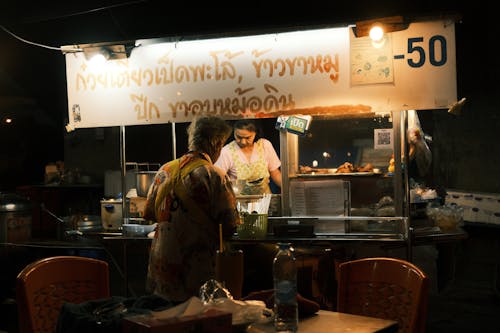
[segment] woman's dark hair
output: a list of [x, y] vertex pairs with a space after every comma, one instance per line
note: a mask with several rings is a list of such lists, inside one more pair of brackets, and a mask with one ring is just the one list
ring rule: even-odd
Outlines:
[[261, 128], [257, 126], [255, 120], [251, 119], [240, 119], [236, 121], [235, 121], [233, 125], [233, 129], [237, 129], [241, 130], [241, 129], [256, 133], [255, 137], [254, 142], [258, 141], [262, 136], [262, 132]]

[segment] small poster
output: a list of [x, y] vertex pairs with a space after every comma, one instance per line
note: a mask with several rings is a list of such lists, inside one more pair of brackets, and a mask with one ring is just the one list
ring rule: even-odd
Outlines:
[[351, 38], [351, 83], [353, 86], [358, 85], [384, 83], [394, 83], [394, 76], [392, 48], [392, 42], [390, 34], [385, 34], [384, 38], [378, 44], [374, 44], [370, 37]]

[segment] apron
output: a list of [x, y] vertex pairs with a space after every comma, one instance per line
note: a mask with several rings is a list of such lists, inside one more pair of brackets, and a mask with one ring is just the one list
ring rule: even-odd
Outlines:
[[229, 147], [230, 152], [236, 168], [237, 180], [245, 180], [244, 186], [240, 193], [243, 195], [253, 195], [257, 194], [272, 193], [269, 184], [269, 179], [270, 175], [268, 169], [267, 161], [265, 157], [263, 142], [259, 140], [254, 143], [254, 150], [251, 154], [257, 153], [258, 158], [254, 161], [247, 161], [242, 155], [239, 147], [235, 141]]

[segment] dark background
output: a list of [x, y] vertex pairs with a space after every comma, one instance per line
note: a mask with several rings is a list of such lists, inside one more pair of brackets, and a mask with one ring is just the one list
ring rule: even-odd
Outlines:
[[[432, 135], [433, 169], [434, 181], [443, 187], [482, 192], [500, 192], [498, 133], [500, 108], [498, 102], [500, 70], [497, 47], [499, 34], [497, 4], [493, 1], [434, 0], [324, 1], [202, 1], [108, 1], [86, 0], [47, 1], [1, 0], [0, 5], [0, 24], [26, 40], [55, 47], [65, 45], [162, 37], [263, 32], [272, 32], [300, 27], [344, 26], [360, 20], [397, 15], [408, 17], [428, 16], [433, 17], [458, 13], [462, 17], [456, 24], [458, 98], [466, 97], [467, 101], [460, 115], [454, 116], [443, 110], [424, 112], [420, 114], [424, 131]], [[64, 56], [60, 51], [24, 43], [0, 29], [0, 120], [7, 116], [15, 116], [19, 122], [7, 127], [0, 121], [0, 191], [11, 190], [23, 185], [43, 182], [44, 165], [61, 159], [69, 167], [78, 167], [97, 181], [102, 181], [102, 173], [94, 170], [119, 169], [119, 128], [79, 129], [70, 133], [65, 132], [68, 111]], [[456, 288], [448, 288], [442, 299], [431, 300], [428, 332], [498, 332], [498, 232], [493, 228], [467, 228], [469, 239], [457, 257], [456, 276], [450, 276]], [[127, 127], [127, 160], [156, 162], [156, 158], [166, 161], [171, 155], [170, 124]], [[31, 256], [11, 256], [3, 260], [2, 286], [14, 286], [14, 277]], [[0, 323], [12, 325], [16, 313], [1, 309]], [[451, 256], [440, 249], [439, 262]], [[139, 269], [135, 272], [143, 282], [143, 271]], [[179, 124], [178, 133], [182, 133], [186, 125]], [[492, 290], [484, 288], [485, 283], [493, 284]], [[178, 154], [184, 149], [178, 146]], [[98, 205], [98, 197], [93, 204]]]
[[[414, 17], [438, 17], [457, 14], [461, 17], [456, 25], [458, 98], [466, 97], [467, 101], [460, 115], [451, 115], [444, 110], [428, 112], [421, 119], [425, 131], [433, 136], [434, 177], [442, 187], [484, 192], [498, 192], [500, 181], [497, 176], [500, 152], [496, 143], [499, 115], [497, 103], [499, 70], [495, 42], [499, 30], [495, 21], [492, 2], [424, 1], [343, 1], [308, 2], [262, 1], [243, 2], [217, 1], [213, 2], [127, 1], [92, 1], [39, 2], [3, 0], [0, 6], [0, 25], [24, 39], [42, 46], [23, 42], [0, 29], [0, 120], [7, 116], [15, 116], [19, 120], [13, 125], [0, 124], [0, 190], [10, 190], [22, 185], [43, 182], [44, 167], [48, 162], [64, 161], [67, 168], [79, 168], [81, 172], [90, 175], [93, 181], [102, 182], [102, 169], [120, 169], [119, 128], [79, 129], [67, 134], [63, 126], [67, 123], [67, 97], [64, 55], [55, 48], [64, 45], [163, 37], [218, 36], [278, 31], [303, 27], [328, 27], [341, 26], [361, 20], [396, 15], [402, 15], [410, 20]], [[172, 156], [171, 124], [127, 127], [127, 161], [164, 162]], [[178, 142], [177, 154], [182, 153], [184, 142]], [[177, 133], [183, 133], [184, 127], [180, 123]]]

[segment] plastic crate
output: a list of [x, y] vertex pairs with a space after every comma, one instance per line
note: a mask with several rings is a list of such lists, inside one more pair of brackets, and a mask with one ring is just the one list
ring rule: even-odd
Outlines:
[[243, 214], [242, 217], [243, 223], [237, 227], [237, 233], [240, 238], [258, 239], [262, 239], [266, 237], [267, 233], [268, 225], [268, 214]]

